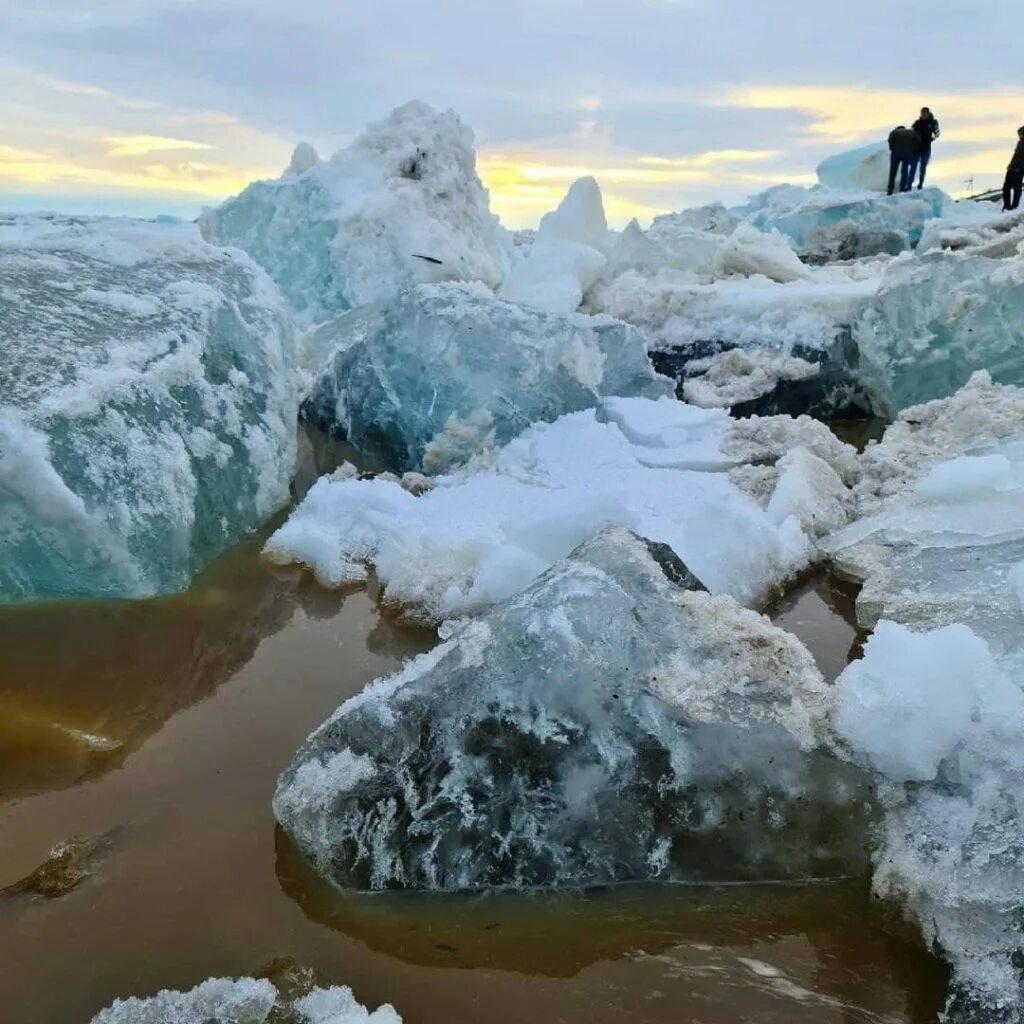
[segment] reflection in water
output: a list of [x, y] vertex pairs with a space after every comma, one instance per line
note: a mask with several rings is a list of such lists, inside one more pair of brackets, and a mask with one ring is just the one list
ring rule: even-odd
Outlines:
[[79, 601], [0, 607], [0, 648], [5, 652], [0, 672], [0, 798], [70, 785], [119, 765], [173, 714], [205, 697], [249, 661], [261, 640], [285, 627], [294, 613], [299, 578], [271, 573], [256, 557], [262, 539], [254, 538], [219, 560], [183, 594], [147, 601]]
[[[616, 889], [599, 893], [428, 898], [398, 893], [352, 899], [325, 888], [276, 837], [270, 804], [276, 778], [310, 730], [366, 683], [429, 645], [432, 638], [395, 628], [363, 593], [329, 594], [297, 574], [281, 575], [258, 563], [258, 539], [221, 559], [187, 594], [156, 601], [25, 606], [0, 611], [0, 692], [2, 699], [0, 742], [0, 889], [13, 885], [20, 894], [0, 897], [0, 1019], [6, 1024], [67, 1024], [86, 1020], [117, 997], [190, 988], [208, 976], [242, 976], [288, 955], [329, 983], [350, 984], [363, 1004], [394, 1003], [407, 1024], [520, 1024], [524, 1018], [577, 1024], [865, 1024], [932, 1024], [942, 997], [943, 978], [916, 941], [886, 936], [861, 883], [799, 887]], [[73, 835], [110, 837], [110, 846], [89, 861], [57, 900], [25, 893], [17, 884], [37, 869], [55, 845]], [[821, 627], [815, 656], [843, 660], [851, 635], [814, 586], [792, 607]]]
[[851, 660], [860, 657], [866, 635], [857, 627], [855, 606], [857, 589], [825, 573], [815, 573], [774, 604], [766, 613], [776, 625], [796, 635], [809, 649], [826, 680], [832, 683]]
[[619, 963], [667, 968], [669, 976], [691, 983], [702, 977], [712, 988], [739, 990], [718, 1000], [733, 1013], [756, 1012], [760, 1000], [768, 997], [790, 1004], [788, 1020], [833, 1019], [798, 1016], [802, 1008], [818, 1013], [829, 1006], [841, 1021], [932, 1021], [941, 1003], [943, 972], [913, 938], [886, 933], [869, 901], [866, 880], [788, 884], [712, 886], [658, 885], [622, 886], [578, 892], [537, 891], [450, 894], [397, 891], [377, 893], [341, 892], [317, 876], [285, 833], [277, 829], [277, 874], [282, 888], [312, 920], [359, 940], [371, 949], [413, 965], [436, 969], [487, 970], [570, 979], [590, 968]]

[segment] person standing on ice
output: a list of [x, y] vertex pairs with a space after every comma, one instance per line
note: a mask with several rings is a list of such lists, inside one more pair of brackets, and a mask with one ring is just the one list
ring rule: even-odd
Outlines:
[[933, 141], [939, 138], [940, 132], [939, 124], [928, 107], [922, 107], [920, 113], [920, 117], [913, 123], [912, 128], [917, 137], [918, 143], [909, 168], [907, 190], [913, 187], [914, 176], [919, 172], [918, 191], [923, 187], [927, 169], [931, 154], [931, 146]]
[[1009, 211], [1016, 210], [1019, 206], [1024, 185], [1024, 125], [1018, 129], [1018, 141], [1013, 155], [1007, 169], [1003, 187], [1003, 211]]
[[890, 170], [888, 184], [888, 195], [893, 195], [896, 188], [897, 174], [899, 175], [899, 192], [909, 191], [910, 183], [910, 163], [915, 155], [918, 142], [917, 134], [911, 128], [901, 125], [894, 129], [890, 134], [888, 139], [890, 154]]

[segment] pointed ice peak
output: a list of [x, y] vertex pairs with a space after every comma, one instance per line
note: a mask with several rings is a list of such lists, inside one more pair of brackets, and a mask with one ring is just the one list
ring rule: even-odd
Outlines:
[[575, 180], [556, 210], [545, 214], [541, 221], [538, 233], [538, 241], [558, 240], [581, 243], [602, 251], [607, 240], [608, 230], [600, 187], [594, 178], [589, 176]]
[[297, 175], [303, 174], [319, 163], [320, 158], [314, 146], [307, 142], [301, 141], [295, 147], [288, 168], [288, 172]]

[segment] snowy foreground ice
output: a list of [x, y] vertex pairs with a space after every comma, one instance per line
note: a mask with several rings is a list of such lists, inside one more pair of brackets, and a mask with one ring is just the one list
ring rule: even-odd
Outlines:
[[318, 331], [317, 344], [333, 350], [315, 382], [305, 409], [307, 416], [396, 471], [443, 472], [514, 438], [531, 424], [596, 405], [601, 396], [616, 395], [656, 397], [671, 394], [671, 382], [654, 374], [640, 330], [609, 318], [545, 313], [501, 300], [481, 284], [420, 285], [390, 302], [348, 314]]
[[303, 147], [279, 180], [256, 182], [201, 220], [204, 236], [210, 241], [242, 248], [271, 275], [299, 316], [315, 324], [351, 307], [394, 297], [400, 290], [418, 282], [477, 279], [494, 288], [502, 281], [510, 244], [488, 206], [487, 194], [476, 174], [472, 132], [452, 111], [438, 113], [415, 101], [395, 110], [389, 118], [372, 126], [348, 148], [321, 162], [311, 147]]
[[372, 1012], [360, 1005], [347, 987], [316, 988], [296, 999], [284, 999], [270, 981], [245, 978], [237, 980], [219, 978], [207, 980], [188, 992], [164, 991], [150, 998], [131, 998], [119, 1000], [93, 1017], [92, 1024], [402, 1024], [399, 1015], [387, 1004]]
[[461, 889], [483, 886], [588, 885], [639, 879], [775, 879], [842, 874], [862, 868], [865, 792], [861, 774], [816, 748], [829, 689], [801, 643], [729, 598], [709, 595], [669, 549], [612, 527], [555, 564], [528, 588], [457, 631], [450, 639], [350, 700], [312, 735], [280, 780], [273, 804], [277, 818], [320, 872], [342, 887]]
[[825, 542], [839, 571], [864, 583], [856, 606], [861, 624], [875, 629], [862, 660], [851, 664], [837, 682], [834, 724], [856, 761], [878, 772], [884, 820], [874, 857], [876, 891], [901, 899], [954, 969], [949, 1012], [955, 1021], [1018, 1021], [1024, 1013], [1024, 987], [1019, 960], [1024, 941], [1024, 681], [1024, 390], [993, 385], [986, 374], [978, 374], [953, 398], [910, 409], [864, 457], [858, 504], [866, 515]]
[[[419, 497], [395, 479], [322, 478], [267, 544], [264, 552], [273, 562], [306, 564], [326, 586], [363, 580], [372, 564], [387, 602], [405, 608], [412, 617], [431, 622], [473, 613], [514, 593], [609, 522], [625, 526], [671, 547], [712, 592], [730, 594], [746, 604], [758, 604], [815, 558], [815, 538], [846, 523], [858, 464], [853, 449], [837, 440], [824, 425], [807, 418], [779, 417], [736, 421], [720, 410], [701, 410], [671, 399], [613, 398], [592, 409], [532, 427], [481, 466], [439, 478]], [[420, 476], [411, 478], [417, 491], [425, 483]]]
[[0, 218], [0, 337], [3, 354], [0, 393], [0, 602], [69, 596], [144, 596], [184, 588], [193, 574], [286, 502], [294, 460], [296, 402], [293, 330], [277, 292], [265, 274], [241, 254], [202, 243], [193, 225], [54, 218]]

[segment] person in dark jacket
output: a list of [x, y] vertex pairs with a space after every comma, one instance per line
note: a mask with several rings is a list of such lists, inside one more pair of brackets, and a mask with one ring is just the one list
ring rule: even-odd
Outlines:
[[892, 196], [896, 188], [897, 174], [899, 177], [899, 191], [903, 192], [909, 189], [909, 179], [910, 163], [917, 150], [918, 138], [913, 129], [900, 125], [890, 133], [888, 141], [890, 153], [890, 170], [888, 184], [888, 195]]
[[931, 144], [940, 136], [940, 129], [938, 121], [932, 114], [929, 108], [923, 106], [918, 120], [913, 123], [912, 128], [916, 135], [918, 140], [915, 154], [911, 160], [908, 177], [908, 188], [912, 187], [915, 176], [919, 172], [918, 190], [923, 188], [926, 173], [931, 154]]
[[1004, 210], [1016, 210], [1019, 206], [1024, 185], [1024, 125], [1018, 129], [1018, 141], [1014, 153], [1008, 166], [1003, 188]]

